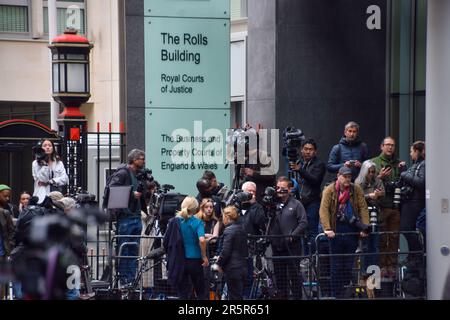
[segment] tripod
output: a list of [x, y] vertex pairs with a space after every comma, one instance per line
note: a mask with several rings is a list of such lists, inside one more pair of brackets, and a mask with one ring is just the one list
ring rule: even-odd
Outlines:
[[[143, 275], [150, 270], [163, 263], [163, 259], [164, 251], [161, 247], [157, 249], [153, 250], [146, 256], [143, 256], [137, 259], [138, 262], [141, 262], [141, 264], [134, 280], [130, 286], [126, 288], [126, 292], [123, 298], [126, 299], [134, 299], [134, 293], [139, 289], [139, 300], [143, 300]], [[149, 266], [149, 261], [154, 261], [153, 265]]]

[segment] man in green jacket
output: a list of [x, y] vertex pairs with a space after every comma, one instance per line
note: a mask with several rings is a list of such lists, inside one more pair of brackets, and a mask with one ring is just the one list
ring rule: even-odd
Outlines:
[[[381, 219], [380, 232], [398, 232], [400, 228], [400, 210], [398, 205], [394, 204], [394, 192], [395, 188], [393, 184], [399, 179], [401, 173], [406, 167], [406, 163], [395, 157], [395, 140], [389, 136], [384, 138], [380, 146], [381, 154], [377, 157], [371, 159], [376, 165], [376, 173], [383, 182], [385, 187], [385, 195], [379, 201], [381, 213]], [[395, 277], [397, 268], [397, 255], [391, 254], [384, 255], [381, 253], [397, 252], [399, 245], [399, 238], [398, 233], [380, 236], [380, 258], [381, 276], [389, 278]]]

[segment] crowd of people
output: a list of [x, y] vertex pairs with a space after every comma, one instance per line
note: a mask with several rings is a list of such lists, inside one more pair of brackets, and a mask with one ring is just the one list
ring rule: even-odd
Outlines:
[[[262, 180], [258, 165], [241, 170], [241, 189], [252, 194], [251, 200], [238, 205], [239, 213], [236, 220], [232, 219], [234, 240], [224, 236], [228, 227], [222, 220], [231, 221], [222, 213], [237, 210], [233, 208], [217, 209], [217, 193], [220, 188], [213, 173], [208, 172], [197, 182], [198, 200], [209, 204], [209, 216], [205, 215], [203, 207], [198, 216], [208, 230], [206, 239], [219, 239], [219, 248], [234, 246], [236, 258], [232, 260], [243, 271], [243, 258], [249, 248], [252, 255], [252, 242], [247, 240], [247, 246], [243, 246], [236, 229], [243, 229], [246, 235], [270, 237], [271, 256], [278, 298], [302, 299], [302, 279], [299, 270], [300, 262], [298, 258], [320, 249], [315, 247], [318, 233], [324, 234], [328, 242], [327, 253], [334, 254], [330, 260], [330, 297], [346, 298], [346, 287], [350, 284], [355, 263], [355, 257], [351, 255], [360, 250], [368, 254], [363, 260], [361, 273], [364, 280], [371, 275], [368, 266], [379, 266], [382, 278], [389, 281], [398, 277], [399, 258], [398, 254], [400, 234], [404, 233], [410, 253], [406, 261], [409, 273], [419, 277], [419, 269], [423, 269], [423, 256], [419, 255], [424, 249], [416, 230], [419, 216], [424, 214], [425, 204], [425, 144], [422, 140], [411, 144], [411, 167], [407, 167], [406, 162], [398, 159], [395, 154], [395, 138], [385, 137], [381, 142], [379, 155], [369, 160], [368, 146], [359, 139], [359, 125], [351, 121], [344, 127], [344, 134], [339, 143], [332, 147], [326, 164], [317, 157], [317, 143], [311, 138], [303, 139], [298, 152], [298, 162], [290, 164], [290, 178], [267, 172]], [[252, 283], [253, 260], [248, 258], [244, 286], [236, 286], [234, 279], [245, 276], [229, 270], [229, 291], [234, 299], [248, 296], [248, 288]], [[264, 190], [268, 186], [275, 187], [277, 198], [277, 208], [271, 213], [268, 207], [263, 205]], [[324, 178], [327, 171], [337, 177], [325, 185]], [[205, 236], [204, 230], [196, 235], [201, 238]], [[225, 266], [225, 278], [227, 280], [227, 270]], [[201, 258], [197, 264], [201, 268]], [[323, 237], [318, 240], [323, 242]]]
[[[250, 195], [245, 201], [225, 206], [220, 191], [224, 186], [211, 171], [206, 171], [196, 183], [199, 195], [185, 197], [180, 209], [163, 230], [169, 280], [181, 298], [207, 299], [209, 263], [213, 261], [215, 270], [224, 274], [229, 299], [242, 299], [248, 296], [253, 279], [254, 263], [248, 257], [254, 255], [257, 248], [249, 236], [268, 236], [278, 299], [301, 299], [303, 278], [299, 271], [300, 257], [316, 252], [317, 235], [322, 233], [329, 244], [329, 253], [337, 254], [330, 259], [330, 295], [339, 298], [345, 297], [345, 289], [352, 276], [351, 271], [355, 261], [351, 255], [361, 245], [365, 251], [374, 254], [363, 261], [365, 267], [379, 264], [383, 278], [395, 278], [398, 271], [399, 232], [415, 232], [418, 217], [424, 214], [425, 202], [425, 142], [416, 140], [411, 146], [411, 167], [395, 156], [396, 142], [392, 137], [385, 137], [381, 142], [379, 155], [369, 160], [368, 146], [358, 138], [360, 129], [356, 122], [348, 122], [339, 143], [332, 147], [327, 163], [317, 157], [317, 143], [311, 138], [303, 139], [298, 151], [298, 161], [289, 164], [289, 175], [277, 176], [270, 164], [242, 166], [239, 188]], [[18, 207], [10, 205], [11, 188], [0, 184], [0, 259], [14, 256], [13, 250], [21, 245], [19, 226], [26, 215], [27, 206], [50, 202], [50, 206], [61, 210], [63, 214], [69, 212], [75, 204], [73, 199], [60, 197], [58, 191], [69, 182], [64, 166], [57, 154], [52, 141], [46, 140], [40, 145], [46, 154], [33, 162], [32, 171], [35, 181], [33, 194], [22, 191]], [[131, 186], [127, 207], [114, 212], [119, 247], [125, 243], [119, 256], [138, 256], [139, 238], [126, 238], [127, 234], [139, 236], [144, 232], [140, 213], [148, 211], [149, 197], [156, 182], [147, 181], [143, 185], [136, 175], [145, 168], [145, 151], [134, 149], [128, 154], [127, 163], [118, 167], [107, 183], [107, 187]], [[134, 281], [138, 262], [133, 259], [119, 259], [118, 268], [119, 280], [123, 285]], [[423, 249], [415, 233], [405, 233], [409, 251], [416, 252]], [[411, 253], [407, 261], [411, 270], [419, 269], [420, 261]], [[268, 205], [265, 197], [268, 186], [275, 189], [274, 204]], [[333, 181], [325, 183], [324, 179], [326, 172], [337, 175]], [[369, 215], [369, 208], [376, 208], [376, 221]], [[369, 225], [382, 233], [370, 233]], [[16, 297], [21, 297], [20, 288], [16, 288]]]

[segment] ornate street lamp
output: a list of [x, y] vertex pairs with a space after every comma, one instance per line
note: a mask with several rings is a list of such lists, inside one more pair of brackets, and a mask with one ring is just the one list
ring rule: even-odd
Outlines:
[[76, 34], [78, 32], [74, 29], [67, 29], [63, 34], [54, 38], [49, 46], [52, 53], [52, 60], [53, 98], [64, 106], [64, 110], [59, 116], [59, 118], [85, 118], [79, 109], [80, 105], [88, 101], [90, 97], [89, 72], [89, 52], [93, 46], [86, 38]]
[[93, 45], [84, 37], [77, 35], [77, 31], [73, 29], [67, 29], [63, 34], [54, 38], [49, 46], [52, 54], [52, 96], [55, 100], [63, 105], [64, 111], [58, 115], [58, 130], [60, 135], [63, 139], [62, 155], [69, 178], [68, 192], [72, 194], [76, 193], [78, 188], [86, 190], [87, 184], [87, 160], [86, 121], [85, 116], [80, 110], [81, 105], [89, 100], [90, 96], [89, 73], [89, 54]]

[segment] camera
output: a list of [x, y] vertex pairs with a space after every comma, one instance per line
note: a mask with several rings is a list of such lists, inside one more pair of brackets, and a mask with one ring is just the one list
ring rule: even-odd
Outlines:
[[174, 185], [167, 184], [163, 184], [152, 194], [149, 205], [149, 212], [152, 216], [152, 222], [150, 223], [145, 231], [145, 235], [149, 235], [157, 219], [158, 223], [159, 230], [163, 236], [167, 228], [168, 220], [174, 216], [175, 216], [176, 212], [181, 209], [181, 204], [187, 195], [173, 192], [168, 192], [175, 189]]
[[[106, 215], [98, 208], [95, 196], [86, 192], [83, 192], [73, 196], [77, 204], [75, 208], [66, 214], [57, 213], [53, 214], [48, 214], [29, 207], [27, 209], [30, 213], [30, 217], [26, 222], [28, 227], [25, 231], [29, 240], [24, 242], [21, 250], [13, 259], [15, 277], [22, 283], [23, 292], [32, 299], [65, 299], [67, 291], [67, 282], [70, 275], [67, 270], [71, 266], [86, 265], [86, 256], [87, 226], [98, 224], [106, 221]], [[49, 284], [42, 287], [42, 283]], [[52, 270], [50, 274], [48, 270]]]
[[220, 204], [222, 208], [232, 205], [236, 207], [239, 211], [242, 207], [242, 203], [250, 201], [253, 197], [253, 194], [244, 191], [239, 189], [230, 190], [225, 186], [221, 188], [217, 194], [217, 196], [220, 200]]
[[406, 185], [400, 178], [400, 179], [399, 179], [395, 181], [391, 181], [385, 184], [386, 193], [394, 194], [393, 195], [393, 206], [395, 209], [399, 209], [401, 205], [401, 203], [403, 199], [407, 199], [413, 191], [413, 187]]
[[138, 186], [136, 191], [139, 192], [143, 192], [143, 191], [145, 187], [145, 183], [149, 183], [153, 181], [154, 179], [152, 175], [152, 170], [151, 170], [147, 168], [144, 168], [136, 172], [136, 178], [139, 182]]
[[376, 206], [370, 206], [368, 207], [369, 215], [369, 224], [371, 228], [371, 232], [376, 232], [378, 225], [378, 210]]
[[337, 221], [344, 223], [348, 223], [351, 226], [355, 228], [359, 231], [365, 232], [366, 233], [370, 232], [370, 225], [367, 225], [361, 222], [360, 219], [353, 215], [351, 218], [346, 217], [345, 213], [341, 212], [337, 214]]
[[262, 205], [263, 205], [268, 216], [271, 217], [275, 216], [277, 206], [279, 199], [276, 192], [275, 188], [271, 187], [266, 187], [262, 200]]
[[45, 152], [45, 150], [39, 145], [37, 145], [32, 148], [35, 158], [38, 163], [47, 162], [48, 162], [48, 156]]
[[283, 135], [284, 144], [283, 148], [282, 155], [287, 158], [289, 163], [295, 163], [298, 159], [298, 149], [301, 145], [305, 137], [301, 129], [299, 129], [292, 127], [288, 127], [284, 130]]
[[239, 211], [242, 207], [242, 203], [250, 201], [253, 197], [253, 194], [246, 192], [242, 190], [236, 189], [231, 192], [232, 193], [227, 193], [226, 198], [221, 199], [221, 207], [224, 208], [231, 205], [235, 206]]

